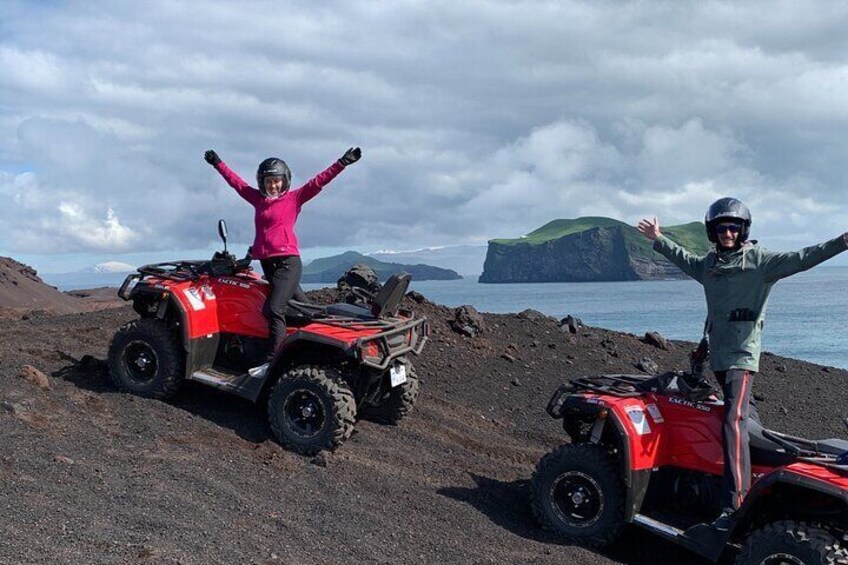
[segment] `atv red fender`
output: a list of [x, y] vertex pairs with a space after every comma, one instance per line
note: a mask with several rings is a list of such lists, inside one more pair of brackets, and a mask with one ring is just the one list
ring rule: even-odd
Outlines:
[[287, 335], [275, 352], [271, 351], [268, 321], [264, 314], [270, 286], [251, 270], [249, 257], [238, 261], [227, 252], [216, 252], [211, 261], [178, 261], [143, 266], [127, 277], [117, 294], [131, 303], [142, 319], [127, 324], [114, 337], [109, 354], [110, 375], [118, 388], [148, 397], [167, 398], [176, 393], [184, 379], [194, 380], [254, 401], [268, 402], [269, 423], [280, 444], [305, 454], [335, 448], [351, 434], [357, 415], [395, 425], [412, 410], [420, 386], [409, 356], [419, 354], [428, 340], [429, 326], [427, 320], [399, 307], [412, 277], [406, 273], [393, 274], [370, 301], [369, 308], [350, 304], [319, 305], [290, 301], [286, 314]]
[[[836, 439], [813, 441], [765, 430], [755, 421], [750, 422], [753, 486], [739, 511], [734, 514], [732, 528], [723, 532], [707, 524], [670, 518], [660, 505], [670, 496], [677, 499], [679, 489], [691, 491], [710, 504], [715, 504], [723, 470], [721, 429], [724, 410], [723, 403], [715, 398], [701, 402], [688, 399], [670, 384], [678, 374], [667, 374], [652, 378], [641, 375], [601, 375], [575, 379], [555, 392], [546, 409], [553, 418], [560, 418], [574, 445], [596, 445], [616, 461], [624, 487], [623, 522], [635, 523], [715, 561], [732, 544], [741, 544], [751, 532], [788, 516], [799, 520], [826, 525], [827, 535], [842, 542], [848, 542], [848, 467], [842, 462], [848, 452], [848, 441]], [[557, 525], [558, 516], [567, 516], [571, 508], [546, 516], [553, 503], [534, 501], [534, 512], [568, 538], [578, 541], [585, 526]], [[544, 483], [533, 487], [534, 496], [555, 496], [550, 485], [552, 462], [537, 470], [534, 480]], [[574, 496], [586, 497], [587, 482]], [[671, 476], [674, 494], [665, 494]], [[706, 516], [716, 517], [716, 509], [705, 509]], [[570, 467], [564, 459], [560, 464], [564, 470]]]

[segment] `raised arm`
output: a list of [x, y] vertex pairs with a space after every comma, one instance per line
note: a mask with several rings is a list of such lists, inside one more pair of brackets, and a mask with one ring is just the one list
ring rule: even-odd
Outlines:
[[314, 197], [347, 166], [356, 162], [361, 158], [361, 149], [357, 147], [355, 148], [350, 148], [345, 154], [329, 167], [311, 179], [304, 185], [295, 192], [298, 201], [300, 205], [305, 203]]
[[652, 248], [663, 255], [671, 262], [679, 268], [685, 273], [699, 282], [703, 282], [703, 259], [689, 252], [684, 248], [667, 238], [661, 233], [658, 219], [654, 216], [653, 220], [643, 219], [637, 226], [637, 230], [653, 242]]
[[823, 262], [848, 249], [848, 231], [846, 233], [826, 242], [791, 252], [770, 252], [765, 255], [762, 266], [766, 280], [775, 281], [811, 268]]
[[204, 155], [204, 159], [215, 168], [228, 184], [244, 199], [253, 205], [262, 198], [261, 194], [253, 188], [233, 171], [222, 161], [214, 150], [207, 150]]

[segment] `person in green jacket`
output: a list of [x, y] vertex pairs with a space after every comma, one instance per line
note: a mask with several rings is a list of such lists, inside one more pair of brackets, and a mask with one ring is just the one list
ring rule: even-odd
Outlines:
[[808, 269], [848, 249], [848, 232], [824, 243], [792, 252], [769, 252], [748, 239], [751, 225], [751, 214], [745, 204], [734, 198], [722, 198], [713, 203], [706, 212], [705, 223], [708, 238], [716, 247], [704, 256], [696, 256], [661, 234], [658, 219], [643, 219], [637, 226], [637, 230], [653, 242], [653, 248], [691, 277], [703, 285], [707, 303], [707, 330], [710, 346], [709, 365], [722, 387], [725, 405], [723, 428], [724, 475], [725, 489], [721, 516], [713, 523], [716, 528], [727, 529], [732, 521], [732, 513], [739, 508], [750, 487], [751, 478], [748, 430], [749, 404], [754, 373], [758, 372], [763, 324], [768, 297], [772, 287], [779, 280]]

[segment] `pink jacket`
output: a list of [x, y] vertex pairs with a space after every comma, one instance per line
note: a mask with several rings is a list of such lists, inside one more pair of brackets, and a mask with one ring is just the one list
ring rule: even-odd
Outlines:
[[255, 208], [255, 236], [252, 253], [254, 259], [265, 259], [270, 257], [288, 255], [299, 255], [298, 241], [294, 229], [294, 225], [303, 205], [315, 196], [345, 168], [338, 160], [298, 189], [290, 190], [276, 199], [267, 199], [260, 192], [249, 185], [221, 160], [215, 167], [228, 184], [236, 190], [240, 196]]

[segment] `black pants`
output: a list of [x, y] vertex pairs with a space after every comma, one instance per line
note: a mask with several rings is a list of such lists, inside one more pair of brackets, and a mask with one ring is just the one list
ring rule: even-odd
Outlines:
[[275, 352], [286, 335], [286, 329], [285, 314], [288, 301], [297, 295], [301, 298], [303, 293], [299, 286], [302, 270], [302, 263], [300, 257], [296, 255], [288, 255], [264, 259], [260, 261], [266, 280], [271, 284], [271, 290], [269, 298], [266, 304], [266, 314], [269, 318], [270, 335]]
[[751, 485], [751, 470], [748, 423], [751, 417], [757, 418], [756, 407], [751, 404], [751, 390], [755, 373], [746, 370], [732, 369], [728, 371], [716, 371], [715, 375], [723, 390], [725, 412], [722, 431], [724, 463], [724, 490], [722, 502], [723, 511], [733, 511], [739, 508]]

